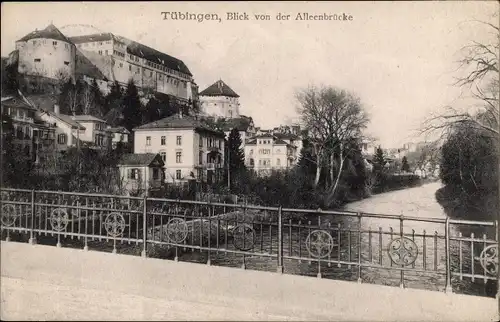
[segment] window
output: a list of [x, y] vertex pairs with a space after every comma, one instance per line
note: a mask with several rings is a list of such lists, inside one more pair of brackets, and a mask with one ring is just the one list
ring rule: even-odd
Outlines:
[[34, 58], [34, 62], [39, 62], [42, 60], [40, 58], [36, 58], [35, 60]]
[[69, 61], [64, 61], [65, 66], [66, 65], [69, 65]]
[[120, 62], [119, 65], [120, 68], [123, 67], [123, 63]]
[[203, 139], [200, 135], [199, 142], [199, 147], [203, 147]]
[[136, 73], [139, 74], [140, 72], [140, 68], [138, 66]]
[[102, 50], [98, 50], [98, 54], [101, 55], [102, 55]]
[[58, 145], [59, 144], [66, 144], [67, 140], [67, 135], [65, 134], [59, 134], [57, 138]]
[[161, 136], [161, 145], [166, 145], [166, 136]]
[[129, 71], [133, 70], [132, 69], [132, 66], [130, 64], [129, 66]]
[[146, 146], [150, 146], [151, 144], [151, 138], [152, 137], [148, 136], [146, 138]]
[[176, 170], [176, 178], [177, 180], [181, 180], [181, 170]]
[[253, 155], [253, 149], [250, 150], [250, 155]]
[[54, 41], [52, 42], [55, 47], [57, 45], [57, 41]]
[[182, 145], [182, 138], [181, 136], [177, 136], [176, 139], [176, 143], [178, 146]]
[[37, 41], [35, 40], [33, 40], [33, 45], [37, 45]]
[[277, 162], [277, 166], [280, 166], [280, 160], [278, 157]]
[[176, 163], [182, 163], [182, 152], [176, 152]]
[[153, 72], [151, 70], [150, 72], [150, 77], [154, 76], [153, 75]]
[[159, 175], [159, 169], [157, 168], [153, 168], [153, 180], [158, 180], [160, 176]]
[[141, 170], [139, 169], [133, 168], [128, 170], [128, 178], [131, 179], [135, 180], [139, 180], [141, 175]]
[[103, 45], [103, 44], [102, 40], [100, 43], [99, 41], [99, 45]]
[[250, 160], [250, 166], [254, 166], [254, 160], [252, 157]]
[[201, 150], [199, 153], [199, 163], [200, 165], [203, 164], [203, 153]]
[[67, 44], [65, 44], [65, 49], [68, 50], [69, 49], [69, 45]]

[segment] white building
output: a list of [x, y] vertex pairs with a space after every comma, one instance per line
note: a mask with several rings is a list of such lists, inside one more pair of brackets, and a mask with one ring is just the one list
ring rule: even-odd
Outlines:
[[240, 117], [240, 110], [239, 95], [235, 92], [226, 84], [221, 80], [219, 80], [198, 94], [199, 96], [202, 113], [207, 116], [212, 116], [218, 118], [236, 118]]
[[166, 182], [183, 182], [194, 179], [201, 182], [213, 183], [222, 179], [224, 164], [224, 133], [215, 131], [206, 126], [199, 120], [191, 116], [185, 116], [179, 114], [134, 128], [134, 153], [156, 153], [160, 154], [164, 163]]
[[130, 132], [124, 127], [108, 127], [108, 131], [112, 133], [112, 148], [116, 148], [117, 143], [122, 143], [126, 144], [129, 143], [129, 138]]
[[107, 124], [104, 120], [97, 118], [91, 115], [77, 115], [70, 117], [75, 121], [84, 126], [85, 130], [80, 134], [79, 139], [84, 142], [88, 145], [99, 148], [107, 148], [111, 146], [113, 135], [107, 128]]
[[126, 195], [130, 195], [131, 193], [142, 192], [145, 196], [151, 191], [160, 188], [164, 180], [164, 175], [163, 170], [164, 162], [158, 154], [150, 153], [146, 153], [144, 154], [125, 154], [118, 163], [119, 173], [120, 171], [121, 187]]
[[101, 33], [97, 34], [85, 35], [69, 38], [77, 46], [77, 50], [98, 68], [101, 73], [111, 82], [117, 81], [124, 86], [132, 79], [136, 85], [143, 94], [158, 92], [172, 96], [184, 103], [197, 100], [198, 87], [194, 81], [193, 76], [183, 61], [144, 45], [120, 36], [110, 33]]
[[41, 30], [36, 30], [16, 41], [16, 49], [19, 53], [18, 68], [18, 72], [23, 75], [36, 76], [41, 76], [52, 79], [59, 79], [62, 77], [68, 77], [75, 78], [75, 61], [76, 49], [75, 45], [52, 24]]
[[37, 117], [47, 123], [55, 125], [55, 149], [58, 151], [66, 151], [70, 147], [76, 147], [78, 144], [78, 138], [82, 136], [85, 132], [86, 128], [73, 119], [70, 115], [61, 114], [59, 111], [59, 106], [55, 105], [53, 112], [48, 110], [39, 109], [36, 113]]
[[286, 170], [296, 165], [297, 161], [297, 146], [289, 143], [271, 134], [261, 134], [263, 135], [258, 135], [248, 140], [245, 145], [245, 162], [246, 166], [261, 175], [269, 174], [273, 170]]

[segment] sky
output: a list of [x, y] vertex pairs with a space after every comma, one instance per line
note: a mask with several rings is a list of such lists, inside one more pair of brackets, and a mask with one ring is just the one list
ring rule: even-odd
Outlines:
[[[310, 85], [329, 85], [348, 90], [360, 97], [371, 119], [366, 134], [373, 136], [384, 147], [398, 147], [407, 142], [423, 140], [415, 134], [425, 118], [449, 104], [456, 104], [462, 90], [453, 85], [461, 48], [473, 41], [489, 41], [491, 37], [486, 26], [473, 20], [489, 21], [498, 24], [491, 16], [500, 9], [496, 1], [472, 1], [408, 2], [192, 2], [187, 3], [171, 2], [139, 3], [135, 2], [1, 3], [1, 54], [4, 58], [14, 49], [15, 41], [37, 28], [42, 30], [51, 22], [70, 36], [92, 30], [110, 32], [132, 39], [183, 60], [191, 71], [201, 91], [220, 78], [240, 95], [241, 113], [252, 117], [257, 127], [270, 128], [298, 120], [295, 92]], [[164, 20], [163, 12], [178, 12], [200, 14], [218, 14], [222, 21]], [[295, 20], [297, 13], [352, 15], [352, 21], [305, 21]], [[228, 12], [246, 13], [250, 19], [242, 21], [226, 20]], [[271, 19], [264, 21], [255, 19], [254, 14], [269, 14]], [[291, 16], [288, 21], [275, 19], [279, 13]]]

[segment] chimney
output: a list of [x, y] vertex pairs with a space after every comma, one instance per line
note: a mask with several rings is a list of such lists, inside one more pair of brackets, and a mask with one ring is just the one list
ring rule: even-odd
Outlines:
[[54, 104], [54, 113], [57, 115], [59, 115], [60, 111], [59, 106], [60, 105]]

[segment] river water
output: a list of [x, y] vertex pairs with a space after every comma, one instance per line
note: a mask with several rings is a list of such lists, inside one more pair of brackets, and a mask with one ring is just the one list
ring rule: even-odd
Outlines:
[[[320, 272], [322, 278], [328, 278], [396, 286], [400, 286], [402, 278], [400, 270], [390, 269], [396, 267], [389, 257], [388, 246], [401, 232], [400, 220], [362, 217], [361, 222], [361, 237], [357, 231], [360, 224], [357, 217], [350, 217], [334, 215], [320, 215], [321, 229], [328, 231], [333, 238], [333, 246], [329, 254], [319, 262], [307, 251], [307, 236], [316, 229], [318, 215], [313, 215], [285, 221], [283, 229], [283, 254], [285, 258], [283, 263], [284, 273], [311, 276], [317, 276]], [[405, 236], [414, 241], [418, 248], [415, 262], [407, 266], [403, 278], [405, 287], [442, 291], [446, 285], [445, 225], [441, 223], [404, 220], [403, 231]], [[220, 247], [221, 251], [179, 250], [179, 260], [192, 262], [207, 263], [209, 255], [211, 265], [240, 267], [244, 264], [246, 269], [277, 271], [278, 235], [277, 224], [252, 224], [255, 236], [252, 252], [259, 255], [244, 255], [231, 253], [223, 250], [236, 250], [233, 244], [225, 238], [220, 239], [219, 246], [212, 244], [211, 248]], [[446, 219], [446, 213], [436, 200], [435, 193], [441, 187], [441, 183], [430, 183], [418, 187], [381, 194], [347, 205], [344, 210], [356, 212], [410, 216], [424, 219], [429, 218]], [[486, 296], [486, 280], [477, 276], [485, 274], [478, 260], [473, 260], [487, 244], [475, 242], [471, 253], [471, 242], [453, 240], [450, 243], [450, 264], [454, 273], [476, 273], [474, 281], [469, 277], [452, 276], [453, 292]], [[484, 233], [487, 239], [495, 239], [494, 230], [477, 227], [464, 229], [455, 225], [450, 225], [450, 237], [457, 237], [461, 234], [467, 237], [472, 233], [482, 238]], [[363, 267], [359, 273], [357, 264], [359, 260], [363, 265], [372, 267]], [[361, 239], [360, 248], [357, 238]], [[358, 258], [360, 249], [362, 258]]]

